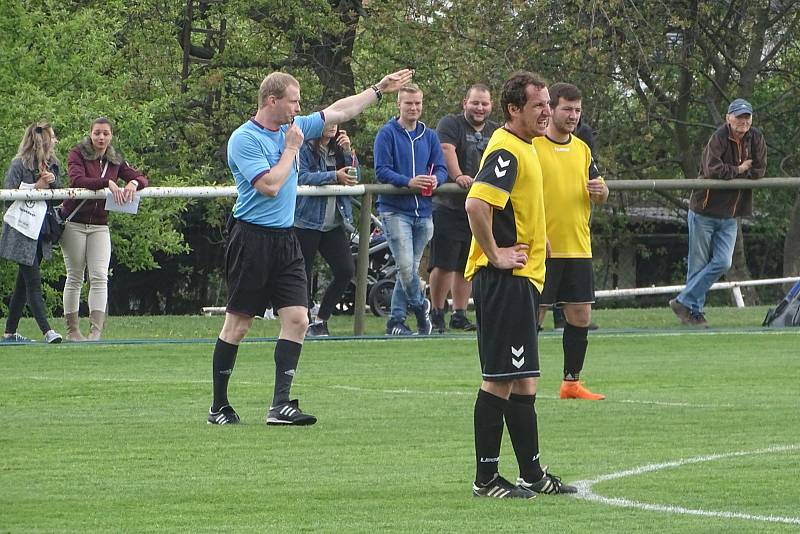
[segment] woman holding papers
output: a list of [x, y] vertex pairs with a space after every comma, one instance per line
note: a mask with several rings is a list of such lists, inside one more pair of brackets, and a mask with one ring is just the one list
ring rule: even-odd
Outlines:
[[[45, 240], [41, 232], [41, 227], [37, 220], [33, 233], [24, 234], [25, 228], [17, 229], [8, 222], [3, 223], [0, 239], [0, 256], [20, 264], [14, 290], [9, 302], [9, 311], [5, 327], [5, 333], [1, 341], [12, 342], [26, 342], [30, 340], [16, 332], [24, 308], [27, 303], [47, 343], [60, 343], [62, 336], [50, 328], [47, 316], [47, 311], [42, 294], [42, 288], [39, 264], [43, 259], [49, 260], [51, 256], [51, 244]], [[33, 189], [40, 190], [60, 187], [60, 164], [54, 152], [57, 139], [52, 127], [46, 122], [41, 121], [30, 125], [25, 131], [17, 153], [10, 166], [6, 175], [4, 187], [8, 189]]]
[[[111, 256], [111, 244], [105, 200], [67, 200], [61, 214], [65, 219], [75, 210], [75, 216], [66, 223], [62, 239], [62, 248], [67, 274], [63, 297], [63, 303], [67, 332], [67, 339], [73, 341], [100, 340], [106, 317], [108, 268]], [[123, 205], [134, 200], [134, 193], [148, 185], [147, 177], [130, 166], [111, 145], [113, 137], [113, 125], [109, 119], [102, 117], [93, 121], [88, 136], [72, 149], [68, 156], [68, 174], [71, 187], [98, 190], [108, 189], [114, 203]], [[88, 270], [89, 285], [88, 301], [91, 327], [88, 337], [84, 338], [80, 332], [78, 314], [84, 274]], [[125, 182], [123, 188], [118, 185], [119, 181]]]

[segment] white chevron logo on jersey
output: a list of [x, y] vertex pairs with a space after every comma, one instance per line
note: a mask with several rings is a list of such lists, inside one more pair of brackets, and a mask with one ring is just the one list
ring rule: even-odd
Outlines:
[[[517, 368], [521, 368], [524, 363], [524, 358], [522, 355], [524, 352], [524, 346], [520, 346], [518, 349], [512, 346], [511, 347], [511, 351], [513, 355], [511, 360], [513, 365]], [[515, 359], [516, 356], [519, 359]]]
[[504, 161], [501, 156], [498, 155], [497, 165], [495, 167], [494, 171], [497, 178], [501, 178], [505, 176], [508, 170], [500, 170], [504, 169], [510, 165], [510, 160]]

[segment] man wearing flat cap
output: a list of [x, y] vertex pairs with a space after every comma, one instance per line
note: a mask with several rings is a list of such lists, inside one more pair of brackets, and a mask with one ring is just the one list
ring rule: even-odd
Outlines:
[[[688, 215], [689, 243], [686, 287], [676, 298], [669, 301], [669, 306], [683, 324], [705, 328], [709, 326], [704, 315], [704, 306], [707, 290], [731, 267], [738, 226], [737, 217], [752, 215], [752, 189], [705, 189], [692, 191]], [[726, 116], [726, 124], [716, 130], [709, 140], [702, 154], [701, 179], [727, 180], [736, 179], [758, 179], [764, 176], [767, 163], [767, 148], [763, 134], [757, 129], [752, 127], [753, 109], [749, 101], [739, 98], [730, 103]]]

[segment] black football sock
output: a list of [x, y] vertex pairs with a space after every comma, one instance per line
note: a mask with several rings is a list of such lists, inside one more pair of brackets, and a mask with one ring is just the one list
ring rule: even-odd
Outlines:
[[503, 420], [503, 412], [507, 401], [481, 389], [478, 393], [474, 409], [474, 424], [476, 459], [477, 466], [476, 473], [476, 483], [485, 484], [491, 481], [498, 472], [499, 460], [504, 425]]
[[578, 327], [567, 323], [564, 328], [562, 341], [564, 356], [564, 380], [571, 381], [577, 381], [584, 364], [588, 343], [588, 327]]
[[274, 353], [274, 358], [276, 367], [275, 372], [275, 378], [274, 393], [272, 403], [273, 407], [288, 403], [290, 391], [302, 348], [302, 344], [280, 338], [277, 342]]
[[544, 474], [541, 468], [539, 457], [539, 450], [537, 416], [535, 409], [535, 395], [527, 395], [511, 394], [504, 411], [505, 420], [507, 425], [521, 476], [527, 482], [538, 482]]
[[238, 351], [238, 345], [230, 344], [218, 338], [213, 354], [212, 365], [213, 397], [212, 411], [218, 411], [220, 408], [229, 404], [227, 393], [228, 383], [234, 367]]

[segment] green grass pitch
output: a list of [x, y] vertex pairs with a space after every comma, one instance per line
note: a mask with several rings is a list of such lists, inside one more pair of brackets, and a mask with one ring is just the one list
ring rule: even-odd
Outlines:
[[[669, 311], [597, 313], [602, 329], [591, 335], [584, 377], [589, 387], [609, 396], [602, 402], [557, 400], [561, 363], [561, 336], [546, 331], [539, 341], [543, 373], [537, 402], [543, 462], [567, 482], [598, 480], [590, 489], [593, 500], [548, 495], [524, 502], [472, 499], [469, 488], [474, 475], [472, 410], [479, 379], [475, 339], [469, 336], [402, 340], [316, 340], [306, 343], [293, 390], [304, 409], [320, 417], [317, 426], [302, 428], [267, 427], [262, 421], [273, 390], [272, 342], [242, 343], [229, 395], [245, 424], [223, 428], [204, 423], [210, 399], [210, 358], [221, 318], [111, 318], [108, 334], [111, 339], [150, 339], [154, 342], [9, 346], [0, 348], [0, 532], [541, 532], [791, 532], [800, 530], [800, 357], [800, 330], [753, 330], [764, 310], [718, 310], [708, 313], [721, 327], [703, 333], [674, 327]], [[504, 477], [516, 478], [516, 463], [506, 434], [500, 468]], [[275, 322], [258, 322], [254, 335], [275, 335]], [[331, 329], [348, 334], [349, 318], [338, 318]], [[173, 338], [203, 338], [207, 341], [170, 343]], [[33, 322], [25, 322], [23, 334], [35, 334]], [[377, 318], [368, 327], [376, 334], [382, 326]]]

